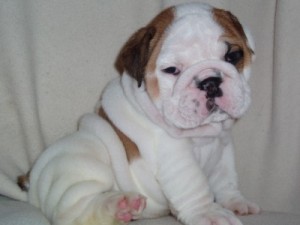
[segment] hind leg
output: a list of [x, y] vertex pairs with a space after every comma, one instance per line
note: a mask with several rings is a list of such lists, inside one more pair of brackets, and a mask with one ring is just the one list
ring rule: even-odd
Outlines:
[[81, 215], [76, 218], [71, 224], [82, 225], [105, 225], [126, 224], [130, 222], [131, 220], [138, 219], [141, 215], [146, 205], [146, 199], [141, 195], [136, 193], [128, 192], [107, 192], [94, 197], [89, 203]]
[[115, 193], [111, 195], [113, 196], [108, 197], [104, 204], [107, 211], [111, 216], [115, 218], [116, 221], [123, 222], [128, 222], [134, 219], [138, 219], [141, 215], [146, 205], [146, 199], [142, 196], [140, 194], [132, 193], [125, 193], [119, 192], [121, 193]]

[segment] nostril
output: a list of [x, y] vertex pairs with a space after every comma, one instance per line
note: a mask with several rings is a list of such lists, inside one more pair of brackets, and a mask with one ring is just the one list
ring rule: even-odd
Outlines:
[[222, 82], [222, 78], [220, 77], [209, 77], [205, 79], [197, 84], [197, 87], [201, 90], [205, 91], [206, 93], [206, 97], [209, 98], [221, 97], [223, 94], [221, 88], [220, 90], [220, 85]]

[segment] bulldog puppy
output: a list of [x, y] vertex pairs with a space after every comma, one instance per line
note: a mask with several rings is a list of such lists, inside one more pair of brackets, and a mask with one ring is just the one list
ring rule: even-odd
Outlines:
[[74, 225], [123, 224], [135, 219], [160, 217], [171, 213], [185, 225], [242, 225], [234, 213], [242, 215], [259, 213], [260, 209], [257, 205], [246, 200], [238, 190], [230, 129], [234, 122], [244, 114], [250, 103], [250, 91], [247, 83], [250, 73], [249, 69], [254, 57], [252, 40], [237, 19], [230, 12], [215, 8], [205, 4], [194, 3], [180, 5], [166, 9], [153, 19], [150, 23], [133, 34], [121, 51], [115, 64], [122, 75], [108, 84], [97, 106], [97, 113], [85, 115], [80, 121], [78, 131], [50, 146], [37, 161], [30, 174], [29, 202], [42, 210], [54, 225]]

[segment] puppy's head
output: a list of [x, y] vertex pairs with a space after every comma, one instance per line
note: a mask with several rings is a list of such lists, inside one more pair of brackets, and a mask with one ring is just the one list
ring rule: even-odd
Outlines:
[[227, 119], [238, 118], [243, 114], [250, 104], [250, 92], [247, 83], [249, 76], [249, 68], [254, 56], [252, 41], [246, 33], [237, 18], [229, 12], [199, 3], [192, 3], [180, 5], [166, 9], [153, 19], [150, 23], [133, 34], [121, 51], [116, 62], [116, 66], [120, 73], [125, 73], [133, 78], [139, 87], [144, 88], [155, 107], [166, 123], [181, 129], [192, 129], [208, 123], [222, 122]]

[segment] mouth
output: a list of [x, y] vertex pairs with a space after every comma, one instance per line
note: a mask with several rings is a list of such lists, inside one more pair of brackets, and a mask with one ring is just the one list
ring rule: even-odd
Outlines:
[[206, 103], [206, 107], [210, 113], [212, 113], [216, 111], [219, 107], [218, 106], [215, 102], [215, 98], [208, 98]]
[[208, 97], [208, 95], [206, 95], [206, 103], [205, 107], [207, 108], [208, 114], [209, 116], [203, 122], [203, 124], [206, 124], [210, 122], [221, 122], [229, 118], [231, 116], [225, 112], [216, 102], [216, 98], [214, 97]]

